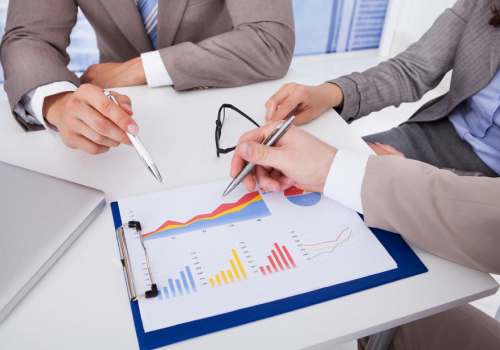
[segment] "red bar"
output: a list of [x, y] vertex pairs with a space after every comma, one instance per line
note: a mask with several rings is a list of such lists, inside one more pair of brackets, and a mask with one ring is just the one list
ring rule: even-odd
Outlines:
[[275, 272], [278, 272], [278, 270], [271, 256], [268, 256], [268, 258]]
[[260, 267], [260, 269], [263, 275], [264, 275], [265, 277], [266, 273], [263, 267]]
[[282, 271], [284, 271], [283, 265], [282, 265], [278, 256], [274, 250], [271, 251], [273, 255], [276, 260], [277, 263], [281, 270]]
[[286, 255], [290, 261], [293, 267], [296, 268], [296, 263], [295, 265], [294, 261], [288, 251], [286, 247], [287, 246], [282, 246], [283, 249]]
[[288, 269], [290, 269], [290, 267], [285, 257], [277, 243], [274, 243], [275, 246], [286, 267]]
[[266, 266], [266, 267], [269, 274], [272, 274], [272, 271], [269, 265]]

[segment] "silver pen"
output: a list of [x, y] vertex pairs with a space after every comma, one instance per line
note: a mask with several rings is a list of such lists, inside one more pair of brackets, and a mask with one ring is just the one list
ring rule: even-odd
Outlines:
[[[135, 148], [139, 156], [148, 169], [159, 182], [163, 184], [162, 178], [155, 163], [153, 159], [141, 141], [138, 135], [132, 135], [126, 132], [127, 137], [128, 137], [132, 144]], [[104, 91], [105, 95], [109, 97], [114, 103], [118, 105], [116, 99], [108, 92]]]
[[[262, 143], [267, 146], [273, 146], [289, 128], [295, 119], [295, 116], [291, 116], [288, 120], [281, 123], [270, 133]], [[234, 190], [252, 170], [256, 165], [252, 163], [248, 163], [232, 181], [223, 193], [222, 197], [224, 197]]]

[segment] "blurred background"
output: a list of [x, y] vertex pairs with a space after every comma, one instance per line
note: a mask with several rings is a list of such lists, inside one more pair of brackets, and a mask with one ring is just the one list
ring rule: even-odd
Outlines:
[[[403, 15], [405, 11], [414, 14], [391, 29], [403, 32], [410, 32], [410, 36], [417, 37], [422, 33], [421, 28], [427, 29], [435, 18], [446, 7], [455, 2], [451, 0], [423, 0], [419, 1], [409, 0], [398, 0], [396, 5], [392, 4], [392, 12], [388, 14], [389, 4], [397, 2], [390, 0], [293, 0], [296, 31], [296, 39], [295, 56], [300, 56], [361, 50], [379, 49], [383, 32], [387, 17]], [[90, 65], [98, 62], [99, 57], [94, 31], [81, 12], [77, 23], [71, 35], [71, 44], [68, 49], [71, 59], [69, 67], [72, 71], [83, 72]], [[4, 33], [8, 4], [8, 0], [0, 0], [0, 33]], [[4, 81], [3, 73], [0, 69], [0, 84]]]

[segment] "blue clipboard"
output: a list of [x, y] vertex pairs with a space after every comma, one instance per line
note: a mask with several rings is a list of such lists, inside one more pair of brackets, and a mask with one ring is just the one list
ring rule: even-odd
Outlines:
[[[195, 337], [237, 326], [288, 312], [354, 293], [416, 275], [429, 271], [400, 235], [377, 229], [370, 229], [396, 262], [398, 266], [396, 269], [366, 277], [287, 298], [195, 321], [145, 333], [141, 319], [139, 307], [137, 302], [130, 302], [140, 350], [149, 350], [168, 345]], [[115, 228], [118, 229], [122, 224], [118, 203], [112, 201], [111, 206]]]

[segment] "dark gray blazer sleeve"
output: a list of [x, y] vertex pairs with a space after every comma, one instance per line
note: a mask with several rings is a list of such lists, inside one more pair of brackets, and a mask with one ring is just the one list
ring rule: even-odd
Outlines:
[[70, 35], [77, 19], [77, 6], [73, 0], [45, 0], [41, 1], [19, 0], [9, 1], [7, 22], [0, 48], [0, 57], [5, 77], [5, 89], [9, 99], [11, 108], [28, 92], [40, 86], [57, 81], [69, 81], [79, 86], [80, 82], [76, 75], [67, 69], [67, 65], [70, 59], [66, 49], [70, 42]]
[[293, 55], [295, 40], [292, 1], [288, 0], [227, 0], [226, 5], [234, 27], [228, 32], [208, 38], [199, 43], [186, 42], [159, 50], [161, 56], [176, 90], [183, 90], [200, 86], [234, 87], [283, 77], [288, 70]]
[[406, 50], [395, 57], [384, 62], [362, 73], [355, 73], [329, 81], [339, 86], [344, 94], [344, 103], [341, 115], [346, 121], [351, 121], [367, 115], [372, 112], [380, 110], [388, 106], [398, 106], [404, 102], [411, 102], [419, 100], [426, 92], [437, 86], [447, 72], [452, 69], [457, 48], [467, 23], [475, 9], [476, 5], [476, 0], [460, 0], [451, 8], [442, 13], [432, 26], [419, 41], [413, 44]]

